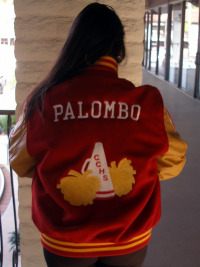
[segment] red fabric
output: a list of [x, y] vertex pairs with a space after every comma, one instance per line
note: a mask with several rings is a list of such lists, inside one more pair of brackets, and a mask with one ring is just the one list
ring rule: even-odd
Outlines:
[[[114, 242], [125, 242], [136, 236], [141, 234], [155, 226], [159, 220], [161, 212], [160, 193], [160, 186], [157, 172], [156, 161], [157, 156], [167, 151], [168, 147], [168, 142], [164, 126], [163, 115], [163, 104], [161, 96], [158, 90], [151, 86], [134, 87], [132, 83], [124, 79], [119, 79], [115, 73], [93, 68], [68, 81], [55, 87], [45, 96], [44, 115], [42, 119], [37, 109], [28, 123], [27, 136], [27, 148], [30, 155], [37, 160], [37, 169], [34, 176], [32, 187], [32, 218], [40, 232], [59, 240], [77, 243]], [[72, 170], [80, 172], [85, 160], [91, 157], [96, 142], [102, 142], [108, 165], [113, 161], [119, 163], [121, 159], [126, 158], [132, 162], [132, 167], [136, 170], [135, 179], [131, 192], [121, 197], [117, 196], [103, 200], [95, 199], [93, 203], [85, 206], [74, 206], [65, 200], [60, 190], [56, 187], [60, 180]], [[133, 120], [130, 116], [130, 111], [127, 119], [118, 119], [119, 113], [119, 102], [126, 103], [131, 111], [131, 105], [140, 105], [141, 111], [138, 120]], [[104, 101], [116, 102], [115, 107], [114, 118], [109, 117], [104, 119], [105, 111]], [[72, 115], [64, 120], [67, 102], [70, 102], [75, 118], [71, 119]], [[58, 104], [63, 106], [63, 114], [57, 116], [58, 121], [55, 121], [55, 111], [53, 107]], [[95, 109], [91, 117], [91, 106], [94, 101], [100, 101], [101, 105], [101, 113], [99, 118], [93, 118], [99, 115], [99, 104], [94, 104]], [[113, 255], [120, 254], [120, 250], [115, 252], [94, 253], [90, 256]], [[82, 101], [82, 115], [88, 114], [88, 118], [78, 119], [80, 113], [77, 101]], [[139, 248], [135, 247], [126, 252], [129, 253]]]

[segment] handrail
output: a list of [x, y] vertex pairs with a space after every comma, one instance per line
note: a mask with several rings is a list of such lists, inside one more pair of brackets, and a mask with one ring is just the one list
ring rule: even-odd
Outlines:
[[[10, 171], [11, 187], [12, 195], [13, 209], [14, 217], [15, 235], [15, 248], [13, 251], [12, 262], [12, 266], [14, 267], [18, 267], [19, 248], [18, 232], [17, 225], [16, 205], [15, 200], [14, 183], [13, 180], [13, 172], [11, 166], [10, 167]], [[7, 121], [7, 133], [8, 137], [9, 137], [11, 129], [11, 115], [15, 115], [15, 110], [0, 110], [0, 115], [6, 115], [8, 116]], [[3, 242], [2, 231], [1, 214], [0, 215], [0, 242], [1, 246], [0, 261], [0, 267], [2, 267], [3, 261]]]
[[15, 115], [15, 110], [0, 110], [0, 115]]
[[[3, 239], [2, 230], [1, 215], [1, 209], [0, 212], [0, 266], [3, 266]], [[1, 184], [0, 193], [0, 200], [4, 189], [4, 179], [3, 182], [3, 187]], [[0, 176], [3, 180], [4, 176], [3, 178], [3, 174], [0, 168]]]
[[0, 252], [0, 267], [4, 266], [3, 265], [3, 243], [2, 228], [1, 213], [0, 211], [0, 246], [1, 244], [0, 249], [1, 249]]
[[2, 196], [2, 195], [4, 191], [4, 187], [5, 185], [3, 173], [1, 169], [0, 170], [0, 201]]

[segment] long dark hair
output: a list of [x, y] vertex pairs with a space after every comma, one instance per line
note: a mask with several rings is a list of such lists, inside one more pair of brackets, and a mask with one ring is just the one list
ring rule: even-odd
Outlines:
[[73, 23], [63, 47], [52, 69], [43, 81], [35, 87], [29, 96], [27, 102], [25, 109], [25, 117], [24, 122], [26, 123], [32, 114], [35, 107], [38, 107], [41, 113], [45, 94], [54, 86], [71, 78], [84, 71], [91, 66], [101, 57], [106, 55], [114, 58], [119, 63], [125, 58], [124, 33], [124, 28], [119, 18], [112, 7], [103, 4], [93, 3], [85, 7], [76, 18]]

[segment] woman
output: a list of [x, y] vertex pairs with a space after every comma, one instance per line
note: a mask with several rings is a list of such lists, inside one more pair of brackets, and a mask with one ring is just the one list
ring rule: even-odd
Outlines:
[[19, 176], [33, 177], [32, 190], [32, 218], [40, 233], [46, 261], [49, 267], [76, 266], [142, 266], [151, 236], [151, 230], [158, 222], [160, 218], [160, 187], [159, 178], [164, 180], [178, 175], [184, 166], [186, 146], [176, 131], [164, 107], [160, 93], [155, 87], [147, 86], [135, 87], [131, 82], [119, 78], [117, 73], [118, 65], [125, 57], [124, 30], [121, 21], [111, 7], [97, 3], [93, 3], [84, 8], [74, 21], [64, 46], [54, 66], [48, 75], [30, 94], [24, 106], [24, 111], [10, 138], [10, 164]]

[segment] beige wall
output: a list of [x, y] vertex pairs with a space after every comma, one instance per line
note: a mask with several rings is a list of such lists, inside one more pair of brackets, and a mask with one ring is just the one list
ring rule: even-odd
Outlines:
[[[61, 47], [66, 37], [72, 22], [75, 17], [82, 8], [94, 1], [84, 0], [28, 0], [14, 0], [16, 18], [15, 22], [16, 44], [16, 48], [15, 52], [17, 61], [16, 77], [17, 81], [16, 94], [16, 101], [18, 105], [17, 111], [19, 110], [19, 106], [35, 84], [39, 82], [48, 71], [50, 67], [56, 58]], [[141, 84], [142, 76], [143, 32], [143, 17], [145, 5], [145, 0], [112, 0], [102, 1], [97, 1], [98, 2], [108, 4], [114, 8], [120, 17], [125, 27], [126, 37], [125, 41], [127, 49], [127, 59], [119, 69], [119, 76], [130, 80], [137, 85]], [[19, 209], [21, 241], [22, 263], [22, 267], [26, 267], [45, 266], [42, 253], [42, 250], [39, 239], [39, 234], [31, 221], [31, 214], [30, 210], [31, 204], [31, 179], [20, 179], [19, 192], [19, 199], [20, 205]]]

